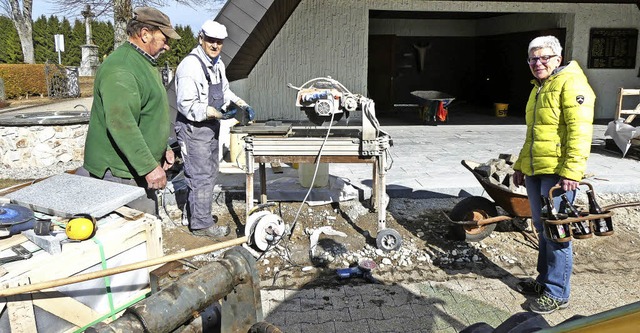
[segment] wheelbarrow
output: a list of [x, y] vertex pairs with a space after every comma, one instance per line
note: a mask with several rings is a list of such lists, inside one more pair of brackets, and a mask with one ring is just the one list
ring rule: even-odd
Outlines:
[[[494, 201], [480, 196], [467, 197], [454, 206], [449, 215], [443, 214], [454, 226], [454, 233], [458, 238], [471, 242], [477, 242], [489, 236], [495, 229], [498, 222], [516, 219], [526, 219], [531, 218], [531, 209], [527, 195], [515, 193], [495, 184], [474, 170], [480, 164], [472, 161], [462, 160], [461, 164], [473, 174], [486, 192]], [[553, 220], [546, 221], [545, 224], [566, 225], [577, 222], [611, 218], [612, 214], [611, 209], [640, 206], [640, 202], [631, 202], [629, 203], [620, 203], [602, 207], [602, 214], [586, 214], [576, 218], [569, 218], [557, 221]], [[537, 234], [535, 237], [523, 232], [524, 236], [533, 243], [537, 244]], [[498, 215], [497, 207], [501, 207], [509, 215]], [[552, 198], [552, 192], [561, 187], [557, 186], [550, 190], [548, 197]], [[588, 183], [581, 182], [580, 185], [587, 185], [592, 192], [594, 188]], [[613, 229], [611, 224], [609, 232], [601, 234], [605, 236], [611, 234]], [[566, 236], [565, 241], [571, 238]]]
[[[414, 91], [410, 93], [420, 101], [420, 110], [419, 115], [420, 119], [426, 123], [435, 123], [439, 120], [444, 122], [448, 120], [448, 110], [447, 108], [455, 98], [455, 97], [439, 91], [428, 90], [426, 91]], [[437, 114], [440, 109], [441, 114]]]
[[[526, 219], [531, 217], [531, 210], [527, 195], [514, 193], [498, 185], [494, 184], [474, 170], [480, 164], [472, 161], [462, 160], [461, 164], [470, 171], [474, 175], [488, 195], [494, 200], [492, 201], [482, 196], [473, 196], [464, 199], [454, 206], [449, 215], [444, 214], [449, 221], [454, 224], [454, 233], [459, 239], [463, 239], [470, 242], [477, 242], [489, 236], [495, 229], [498, 222], [510, 220], [515, 218]], [[498, 206], [505, 210], [509, 215], [498, 215]]]

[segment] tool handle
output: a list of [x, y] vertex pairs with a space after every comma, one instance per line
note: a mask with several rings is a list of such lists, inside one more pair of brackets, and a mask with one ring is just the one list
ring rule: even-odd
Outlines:
[[210, 245], [179, 253], [121, 266], [89, 273], [77, 275], [66, 278], [48, 281], [38, 283], [0, 290], [0, 297], [4, 297], [51, 288], [74, 283], [80, 282], [122, 273], [153, 266], [201, 254], [212, 252], [221, 249], [230, 247], [244, 243], [248, 240], [247, 235], [239, 238]]

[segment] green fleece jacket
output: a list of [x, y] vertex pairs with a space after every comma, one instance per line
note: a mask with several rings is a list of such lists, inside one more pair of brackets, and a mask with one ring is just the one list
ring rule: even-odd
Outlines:
[[169, 109], [167, 96], [158, 71], [154, 64], [128, 43], [124, 43], [113, 52], [98, 69], [94, 83], [94, 96], [84, 154], [84, 166], [91, 174], [102, 177], [109, 168], [113, 175], [122, 178], [142, 177], [156, 168], [164, 156], [170, 131]]
[[593, 128], [594, 107], [596, 97], [586, 77], [576, 61], [571, 61], [567, 66], [559, 69], [541, 84], [537, 80], [533, 80], [534, 87], [531, 92], [526, 108], [526, 117], [527, 131], [524, 145], [513, 168], [529, 176], [534, 175], [555, 174], [568, 179], [579, 181], [583, 178], [590, 152]]

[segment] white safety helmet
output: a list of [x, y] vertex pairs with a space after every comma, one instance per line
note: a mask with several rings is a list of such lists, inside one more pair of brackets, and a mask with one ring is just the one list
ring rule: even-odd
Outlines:
[[228, 36], [227, 31], [225, 26], [215, 21], [211, 20], [206, 20], [201, 28], [201, 33], [206, 36], [211, 38], [220, 39], [224, 39]]

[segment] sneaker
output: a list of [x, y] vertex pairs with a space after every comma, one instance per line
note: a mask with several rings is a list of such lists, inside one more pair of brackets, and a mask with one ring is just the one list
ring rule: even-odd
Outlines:
[[516, 290], [522, 294], [526, 295], [530, 295], [541, 296], [544, 290], [544, 287], [536, 281], [531, 279], [527, 279], [518, 283], [516, 286]]
[[568, 307], [568, 301], [559, 301], [551, 298], [546, 295], [543, 295], [533, 301], [530, 306], [530, 310], [535, 313], [542, 314], [549, 314], [559, 309], [563, 309]]
[[203, 229], [192, 230], [192, 234], [196, 236], [216, 238], [221, 238], [227, 236], [230, 232], [230, 228], [227, 226], [222, 226], [214, 225], [210, 227]]

